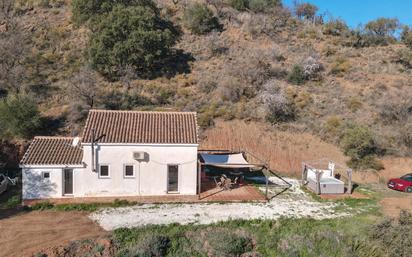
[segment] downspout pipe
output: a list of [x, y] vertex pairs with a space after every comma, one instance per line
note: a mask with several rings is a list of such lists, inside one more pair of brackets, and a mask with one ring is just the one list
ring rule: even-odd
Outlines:
[[91, 129], [91, 164], [92, 172], [96, 172], [95, 163], [95, 152], [94, 145], [95, 137], [94, 133], [96, 131], [93, 129]]

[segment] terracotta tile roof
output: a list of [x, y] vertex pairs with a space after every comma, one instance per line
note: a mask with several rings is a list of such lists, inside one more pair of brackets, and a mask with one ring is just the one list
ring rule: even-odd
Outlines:
[[73, 138], [69, 137], [35, 137], [29, 147], [22, 159], [21, 164], [24, 165], [77, 165], [82, 164], [83, 151], [80, 147], [76, 147], [72, 146]]
[[158, 112], [136, 111], [122, 111], [100, 110], [90, 110], [83, 133], [83, 143], [91, 143], [91, 137], [92, 129], [94, 129], [95, 138], [105, 135], [97, 142], [102, 143], [117, 143], [170, 144], [197, 144], [198, 140], [197, 131], [197, 120], [195, 112]]

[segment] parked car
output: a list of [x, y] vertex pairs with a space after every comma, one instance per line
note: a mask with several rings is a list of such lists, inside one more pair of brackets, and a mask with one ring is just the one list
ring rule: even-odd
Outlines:
[[9, 180], [5, 175], [1, 174], [0, 175], [0, 194], [1, 194], [7, 190], [9, 185]]
[[389, 180], [388, 185], [389, 188], [395, 190], [411, 193], [412, 193], [412, 173], [408, 174], [407, 174], [399, 178], [394, 178]]

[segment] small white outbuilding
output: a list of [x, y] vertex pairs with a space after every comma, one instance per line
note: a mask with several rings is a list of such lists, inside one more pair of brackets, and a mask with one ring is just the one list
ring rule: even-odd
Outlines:
[[156, 112], [132, 111], [90, 110], [81, 139], [65, 137], [35, 137], [21, 161], [24, 200], [71, 197], [95, 197], [106, 196], [110, 197], [131, 196], [157, 196], [173, 194], [184, 195], [196, 195], [198, 177], [197, 166], [198, 130], [195, 112]]

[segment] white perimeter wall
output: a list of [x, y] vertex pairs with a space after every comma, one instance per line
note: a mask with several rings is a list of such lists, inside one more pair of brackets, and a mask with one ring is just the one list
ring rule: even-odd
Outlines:
[[[83, 145], [84, 156], [83, 160], [87, 168], [74, 170], [74, 196], [109, 196], [152, 195], [167, 195], [167, 164], [175, 164], [179, 165], [179, 194], [184, 195], [196, 195], [197, 187], [197, 145], [115, 145], [99, 144], [96, 148], [96, 172], [92, 172], [91, 163], [91, 145]], [[99, 164], [106, 164], [110, 166], [110, 178], [99, 178], [98, 171]], [[124, 178], [124, 164], [134, 164], [135, 178]], [[147, 162], [139, 162], [133, 159], [133, 152], [147, 152], [149, 157]]]
[[[55, 198], [62, 197], [62, 168], [46, 168], [22, 168], [22, 184], [23, 182], [22, 195], [23, 199], [34, 199], [51, 198]], [[42, 172], [50, 172], [50, 179], [43, 179]]]

